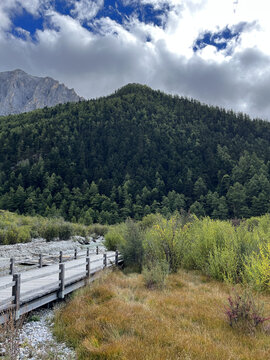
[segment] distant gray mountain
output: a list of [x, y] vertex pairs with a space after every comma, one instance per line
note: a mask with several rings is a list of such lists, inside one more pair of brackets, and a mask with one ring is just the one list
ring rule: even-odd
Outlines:
[[49, 77], [44, 78], [40, 77], [32, 76], [19, 69], [5, 72], [0, 72], [0, 115], [16, 114], [31, 111], [38, 108], [48, 107], [56, 105], [60, 103], [73, 102], [77, 102], [84, 99], [78, 96], [73, 89], [69, 89], [63, 84], [61, 84], [57, 81]]

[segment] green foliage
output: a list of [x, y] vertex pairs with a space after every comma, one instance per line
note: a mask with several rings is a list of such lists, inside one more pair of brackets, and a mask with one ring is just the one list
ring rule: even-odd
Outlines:
[[126, 227], [122, 225], [118, 225], [113, 227], [105, 234], [105, 245], [108, 250], [114, 251], [118, 249], [123, 247], [125, 243], [124, 234], [124, 227]]
[[97, 236], [105, 236], [105, 235], [108, 231], [108, 226], [106, 226], [99, 224], [94, 224], [89, 226], [90, 233]]
[[259, 248], [259, 253], [253, 252], [251, 256], [247, 260], [245, 267], [245, 279], [250, 283], [258, 290], [270, 291], [270, 241], [266, 244], [261, 244]]
[[162, 264], [167, 263], [169, 272], [175, 272], [180, 268], [197, 270], [220, 281], [225, 281], [229, 283], [242, 283], [249, 284], [256, 289], [270, 291], [270, 214], [243, 221], [230, 221], [212, 220], [208, 218], [199, 219], [190, 214], [182, 212], [181, 214], [177, 213], [168, 220], [160, 215], [149, 215], [137, 223], [131, 220], [110, 229], [106, 241], [109, 249], [119, 248], [125, 258], [125, 264], [129, 267], [137, 267], [139, 271], [143, 268], [147, 278], [158, 276]]
[[87, 226], [80, 224], [74, 224], [66, 222], [62, 219], [57, 218], [53, 219], [48, 219], [40, 217], [35, 217], [18, 215], [7, 211], [0, 211], [0, 244], [12, 244], [26, 242], [30, 241], [33, 237], [42, 237], [49, 241], [51, 241], [56, 238], [63, 240], [67, 240], [73, 235], [80, 235], [85, 237], [90, 234], [90, 230]]
[[158, 224], [153, 225], [151, 229], [146, 232], [144, 241], [143, 245], [144, 249], [144, 257], [147, 264], [151, 263], [155, 264], [156, 261], [161, 262], [166, 261], [169, 265], [169, 270], [172, 272], [176, 272], [181, 265], [184, 254], [185, 246], [185, 231], [181, 226], [181, 219], [177, 214], [168, 220], [161, 218]]
[[162, 220], [162, 216], [159, 214], [149, 214], [145, 216], [141, 219], [140, 225], [143, 230], [145, 230], [152, 227], [152, 226], [157, 224]]
[[27, 218], [23, 217], [18, 217], [20, 216], [4, 211], [0, 211], [0, 244], [12, 244], [29, 242], [31, 239], [31, 227]]
[[27, 319], [27, 322], [39, 322], [41, 320], [40, 316], [33, 314], [34, 315], [30, 315]]
[[159, 261], [155, 261], [155, 263], [149, 263], [143, 267], [143, 269], [142, 273], [144, 278], [145, 284], [147, 288], [155, 288], [162, 289], [165, 287], [167, 278], [169, 274], [169, 265], [167, 261], [163, 260]]
[[124, 233], [123, 234], [124, 240], [122, 244], [120, 244], [119, 249], [125, 260], [125, 266], [135, 268], [140, 272], [142, 268], [143, 258], [143, 233], [138, 223], [137, 223], [130, 219], [127, 219], [125, 223]]
[[217, 219], [225, 219], [235, 217], [245, 218], [264, 214], [269, 211], [270, 191], [270, 173], [269, 168], [270, 150], [270, 124], [259, 120], [251, 121], [247, 116], [204, 105], [194, 100], [167, 95], [144, 86], [130, 84], [109, 97], [74, 104], [70, 103], [14, 116], [0, 117], [0, 208], [33, 216], [37, 214], [48, 217], [59, 217], [88, 226], [97, 222], [109, 225], [125, 221], [129, 217], [139, 220], [151, 213], [160, 213], [167, 218], [176, 211], [191, 211], [199, 217], [208, 216]]
[[229, 222], [215, 221], [208, 218], [205, 218], [200, 221], [194, 221], [186, 235], [187, 241], [187, 251], [185, 251], [183, 262], [184, 266], [190, 269], [199, 269], [219, 280], [238, 281], [239, 275], [239, 263], [241, 260], [238, 250], [238, 243], [234, 228]]
[[63, 221], [58, 224], [58, 235], [60, 240], [68, 240], [72, 235], [76, 235], [74, 233], [74, 229], [72, 225], [73, 224], [68, 223]]
[[27, 242], [31, 240], [29, 228], [25, 226], [21, 226], [20, 228], [11, 228], [7, 230], [6, 235], [6, 243], [8, 244], [23, 243]]
[[58, 238], [59, 234], [59, 227], [57, 223], [53, 222], [49, 222], [43, 225], [40, 233], [41, 237], [45, 238], [47, 242], [48, 241], [52, 241]]
[[241, 273], [238, 267], [241, 267], [242, 263], [241, 259], [238, 258], [239, 254], [237, 244], [232, 241], [225, 241], [224, 246], [219, 248], [215, 246], [209, 253], [207, 268], [207, 273], [214, 278], [218, 280], [224, 280], [233, 283], [241, 281]]

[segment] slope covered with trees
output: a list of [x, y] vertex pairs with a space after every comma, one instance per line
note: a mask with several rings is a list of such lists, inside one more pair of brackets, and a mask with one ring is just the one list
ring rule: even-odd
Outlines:
[[270, 202], [270, 123], [259, 120], [251, 121], [248, 116], [205, 105], [193, 100], [168, 95], [141, 85], [129, 84], [108, 97], [74, 104], [70, 103], [19, 115], [0, 118], [0, 208], [27, 214], [59, 215], [68, 220], [79, 221], [88, 224], [92, 222], [111, 223], [119, 222], [130, 216], [138, 219], [152, 212], [160, 212], [165, 215], [180, 209], [190, 210], [199, 215], [208, 215], [214, 218], [224, 218], [257, 216], [269, 212]]

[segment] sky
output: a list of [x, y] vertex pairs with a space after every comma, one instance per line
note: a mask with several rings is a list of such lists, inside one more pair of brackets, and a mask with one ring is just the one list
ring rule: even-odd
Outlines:
[[268, 0], [96, 0], [0, 0], [0, 71], [21, 69], [32, 75], [41, 76], [49, 76], [74, 89], [81, 96], [88, 99], [108, 95], [128, 83], [141, 83], [168, 93], [194, 98], [208, 104], [216, 105], [239, 112], [247, 113], [253, 118], [261, 118], [270, 121], [270, 4]]

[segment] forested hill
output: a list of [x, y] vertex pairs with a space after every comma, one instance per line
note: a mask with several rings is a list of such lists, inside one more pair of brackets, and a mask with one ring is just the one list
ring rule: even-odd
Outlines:
[[257, 120], [251, 121], [247, 116], [200, 104], [196, 101], [168, 95], [141, 85], [129, 84], [108, 97], [77, 103], [70, 103], [19, 115], [0, 118], [0, 208], [23, 213], [49, 215], [61, 215], [67, 219], [87, 223], [94, 221], [113, 223], [124, 219], [129, 216], [139, 218], [151, 212], [161, 212], [165, 215], [179, 209], [191, 210], [199, 215], [209, 215], [215, 218], [245, 217], [262, 214], [270, 210], [270, 123]]

